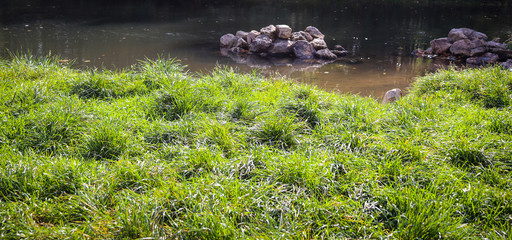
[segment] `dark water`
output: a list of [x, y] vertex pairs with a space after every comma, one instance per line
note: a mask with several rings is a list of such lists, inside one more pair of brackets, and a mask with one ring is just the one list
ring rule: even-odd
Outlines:
[[0, 54], [8, 58], [8, 52], [30, 52], [35, 55], [58, 55], [66, 59], [75, 59], [78, 67], [82, 66], [113, 69], [127, 67], [145, 58], [176, 57], [192, 71], [207, 71], [219, 64], [237, 67], [242, 71], [253, 71], [249, 66], [239, 64], [220, 54], [218, 38], [226, 33], [234, 33], [238, 30], [257, 30], [270, 24], [286, 24], [298, 31], [310, 25], [316, 26], [325, 34], [328, 45], [340, 44], [351, 52], [347, 59], [319, 67], [289, 66], [265, 68], [264, 72], [281, 74], [330, 90], [377, 96], [392, 88], [406, 88], [415, 78], [433, 69], [436, 63], [430, 60], [413, 58], [409, 53], [415, 48], [426, 48], [430, 39], [446, 36], [449, 30], [456, 27], [469, 27], [485, 33], [491, 38], [500, 37], [505, 41], [512, 33], [512, 4], [508, 1], [402, 1], [398, 0], [364, 1], [303, 0], [287, 1], [270, 0], [186, 1], [108, 1], [77, 1], [8, 0], [0, 2]]

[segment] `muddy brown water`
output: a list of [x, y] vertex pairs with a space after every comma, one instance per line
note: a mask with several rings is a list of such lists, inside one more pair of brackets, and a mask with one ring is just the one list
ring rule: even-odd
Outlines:
[[467, 27], [486, 33], [491, 38], [500, 37], [504, 40], [512, 35], [512, 7], [509, 1], [434, 1], [370, 1], [332, 0], [262, 1], [246, 0], [208, 1], [196, 0], [175, 2], [155, 1], [116, 1], [109, 3], [102, 1], [49, 1], [7, 0], [0, 4], [0, 55], [9, 59], [9, 52], [29, 52], [36, 56], [57, 55], [65, 59], [74, 59], [76, 67], [87, 67], [113, 69], [126, 68], [145, 58], [155, 59], [159, 56], [177, 58], [192, 72], [200, 71], [206, 72], [218, 65], [225, 65], [237, 68], [243, 72], [250, 72], [254, 69], [220, 54], [218, 38], [226, 33], [234, 33], [238, 30], [257, 30], [270, 24], [286, 24], [298, 31], [310, 25], [316, 26], [325, 34], [328, 45], [340, 44], [351, 52], [346, 59], [321, 66], [268, 66], [261, 70], [265, 73], [283, 75], [327, 90], [378, 97], [391, 88], [408, 88], [415, 78], [430, 72], [438, 63], [431, 60], [412, 57], [410, 53], [414, 48], [427, 48], [430, 39], [446, 36], [450, 28]]

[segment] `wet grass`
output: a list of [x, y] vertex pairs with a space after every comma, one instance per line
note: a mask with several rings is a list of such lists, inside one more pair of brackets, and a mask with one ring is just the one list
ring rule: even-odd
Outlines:
[[119, 72], [76, 70], [61, 66], [56, 59], [17, 57], [10, 61], [0, 61], [0, 239], [53, 239], [57, 238], [122, 239], [143, 238], [194, 239], [271, 238], [298, 239], [314, 238], [451, 239], [510, 239], [512, 235], [512, 87], [512, 73], [498, 68], [473, 69], [460, 71], [445, 70], [418, 79], [407, 96], [393, 104], [383, 105], [373, 99], [349, 95], [337, 95], [284, 79], [269, 79], [257, 74], [241, 74], [229, 69], [218, 68], [207, 74], [189, 74], [175, 61], [162, 59], [146, 61]]

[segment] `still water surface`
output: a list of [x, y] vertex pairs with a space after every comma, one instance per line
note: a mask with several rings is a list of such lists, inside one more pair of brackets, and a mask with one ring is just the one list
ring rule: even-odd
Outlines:
[[427, 47], [430, 39], [446, 36], [449, 30], [456, 27], [469, 27], [488, 34], [490, 38], [499, 37], [503, 40], [509, 37], [512, 31], [512, 6], [499, 1], [483, 4], [473, 1], [458, 4], [414, 2], [396, 3], [401, 1], [305, 1], [270, 1], [236, 0], [216, 2], [193, 0], [187, 3], [163, 3], [159, 1], [124, 1], [114, 4], [109, 4], [99, 1], [77, 4], [56, 1], [55, 5], [26, 1], [4, 3], [0, 11], [0, 54], [8, 58], [8, 52], [28, 52], [41, 57], [50, 53], [66, 59], [75, 59], [76, 66], [114, 69], [127, 67], [145, 58], [155, 59], [159, 56], [178, 58], [192, 72], [206, 72], [219, 64], [235, 67], [243, 71], [252, 71], [251, 67], [236, 62], [220, 54], [218, 40], [221, 35], [239, 30], [248, 31], [261, 28], [270, 24], [287, 24], [296, 32], [310, 25], [316, 26], [325, 34], [328, 45], [340, 44], [351, 52], [346, 60], [336, 62], [319, 67], [275, 66], [265, 68], [263, 72], [283, 75], [333, 91], [348, 92], [378, 97], [391, 88], [407, 88], [414, 78], [432, 70], [437, 63], [430, 60], [414, 58], [409, 53], [414, 49]]

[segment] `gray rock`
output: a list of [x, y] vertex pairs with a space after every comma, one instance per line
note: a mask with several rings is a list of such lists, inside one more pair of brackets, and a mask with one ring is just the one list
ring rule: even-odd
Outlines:
[[299, 40], [298, 42], [297, 40], [293, 46], [293, 51], [296, 57], [300, 59], [310, 59], [314, 58], [315, 49], [314, 48], [310, 43], [304, 40]]
[[345, 51], [347, 50], [340, 45], [334, 45], [333, 50], [344, 51]]
[[261, 33], [255, 30], [253, 30], [249, 32], [247, 36], [247, 39], [246, 40], [248, 44], [251, 44], [252, 42], [256, 37], [261, 35]]
[[508, 45], [504, 43], [500, 43], [495, 41], [489, 41], [485, 43], [485, 46], [489, 49], [495, 48], [498, 49], [507, 49]]
[[293, 53], [293, 46], [295, 42], [288, 40], [280, 39], [276, 39], [278, 40], [275, 40], [272, 47], [270, 48], [269, 53], [275, 55], [288, 55], [292, 53]]
[[316, 39], [312, 39], [314, 40], [310, 42], [313, 46], [315, 49], [316, 50], [324, 49], [327, 48], [327, 44], [326, 43], [323, 39], [317, 38]]
[[292, 29], [287, 25], [278, 25], [276, 26], [277, 32], [277, 37], [283, 39], [289, 39], [292, 35]]
[[447, 54], [452, 44], [448, 38], [439, 38], [431, 41], [430, 42], [431, 47], [433, 52], [438, 55]]
[[466, 59], [466, 62], [468, 65], [483, 66], [490, 64], [494, 64], [494, 63], [498, 62], [499, 58], [500, 57], [496, 54], [491, 53], [487, 52], [481, 56], [475, 57], [471, 57]]
[[465, 39], [474, 40], [486, 40], [489, 38], [484, 33], [478, 32], [472, 29], [466, 28], [453, 28], [455, 29], [451, 29], [448, 35], [448, 39], [453, 43], [457, 41]]
[[317, 28], [312, 26], [308, 26], [304, 31], [310, 34], [313, 38], [317, 38], [324, 39], [325, 35], [320, 32]]
[[237, 31], [235, 35], [236, 37], [241, 38], [246, 41], [247, 41], [247, 38], [248, 32], [242, 31]]
[[502, 67], [511, 71], [512, 71], [512, 59], [508, 59], [507, 61], [500, 64]]
[[465, 57], [471, 57], [481, 55], [486, 52], [485, 42], [482, 40], [474, 40], [472, 41], [468, 39], [462, 39], [453, 43], [450, 48], [450, 52], [455, 55], [459, 55]]
[[277, 33], [277, 29], [274, 25], [270, 25], [261, 29], [260, 28], [260, 33], [263, 35], [269, 36], [272, 40], [276, 38]]
[[489, 48], [490, 52], [497, 54], [500, 58], [500, 60], [505, 61], [512, 58], [512, 50], [506, 49], [498, 49], [492, 48], [494, 49], [490, 49]]
[[320, 59], [331, 60], [336, 60], [337, 58], [337, 56], [328, 49], [326, 48], [316, 51], [314, 55], [318, 58]]
[[348, 53], [348, 51], [344, 50], [332, 50], [330, 51], [338, 57], [343, 57], [347, 55]]
[[220, 43], [221, 47], [231, 48], [232, 47], [237, 43], [238, 38], [232, 34], [224, 34], [220, 39]]
[[296, 32], [292, 33], [292, 40], [294, 41], [305, 40], [309, 42], [313, 40], [313, 38], [309, 33], [302, 31], [298, 31], [300, 32]]
[[399, 100], [402, 96], [402, 92], [400, 89], [396, 88], [391, 90], [390, 90], [386, 92], [382, 102], [384, 104], [391, 103]]
[[252, 52], [259, 53], [267, 51], [272, 45], [272, 41], [269, 36], [265, 35], [260, 35], [253, 39], [250, 45], [250, 51]]
[[249, 49], [249, 44], [242, 38], [238, 38], [238, 40], [235, 46], [236, 47], [237, 47], [244, 49]]

